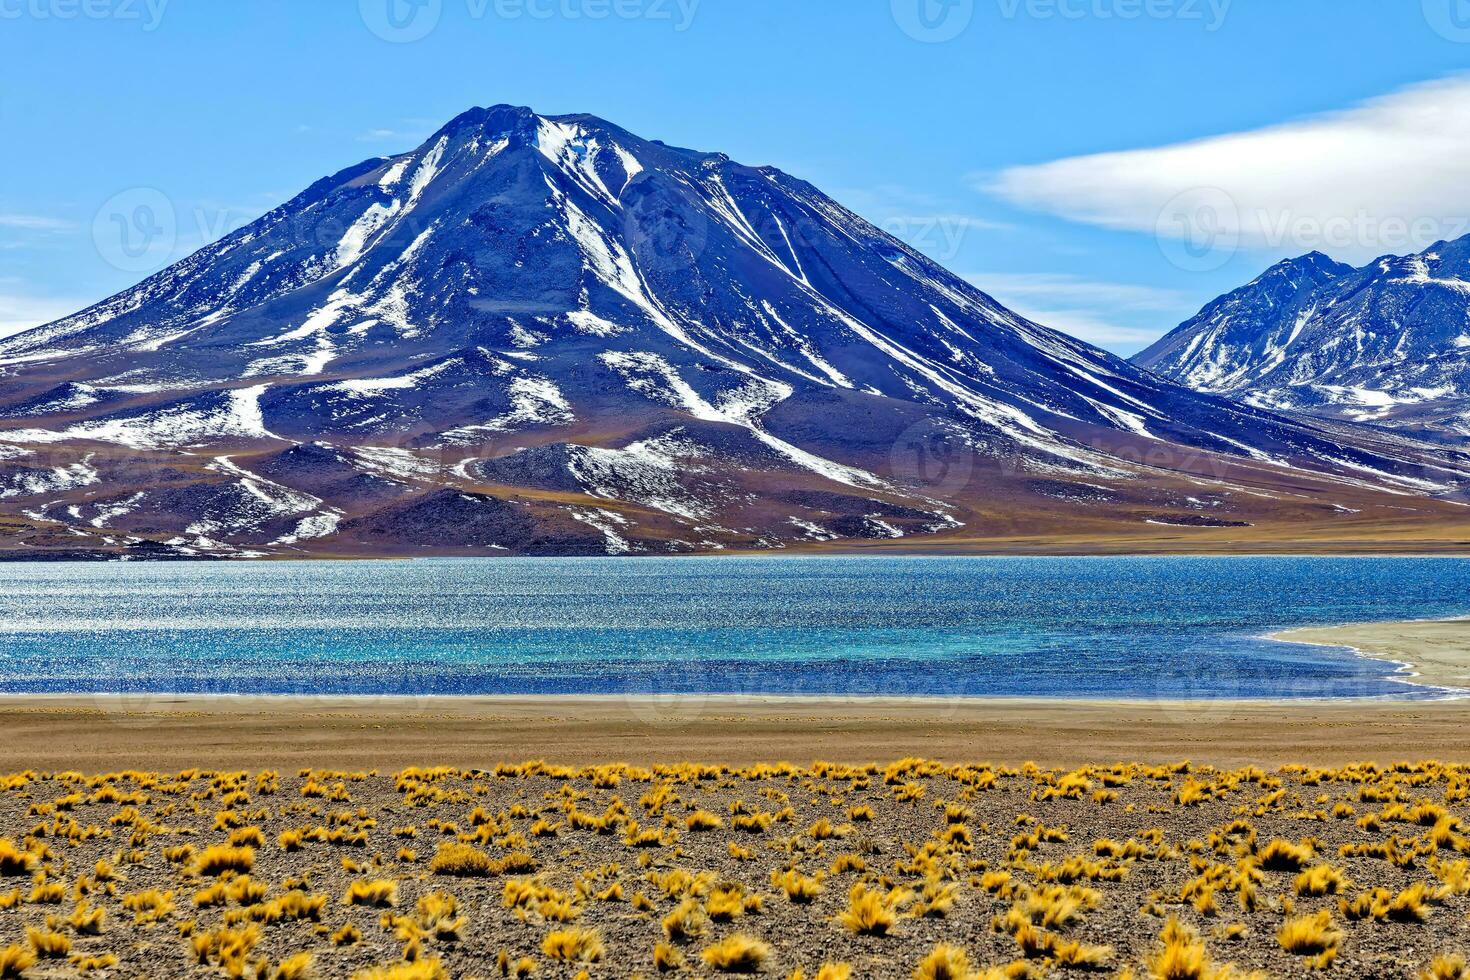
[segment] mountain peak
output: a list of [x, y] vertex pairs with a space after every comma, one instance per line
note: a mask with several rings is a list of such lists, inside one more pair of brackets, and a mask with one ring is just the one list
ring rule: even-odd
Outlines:
[[[645, 140], [591, 115], [542, 116], [525, 107], [497, 105], [462, 112], [417, 149], [343, 170], [225, 239], [82, 313], [0, 342], [0, 517], [30, 523], [63, 541], [137, 538], [197, 553], [454, 552], [457, 528], [474, 528], [463, 544], [485, 553], [672, 552], [955, 533], [960, 527], [1041, 528], [1059, 506], [1136, 525], [1139, 506], [1192, 508], [1220, 485], [1218, 468], [1249, 468], [1248, 482], [1321, 479], [1329, 487], [1366, 469], [1399, 494], [1452, 477], [1406, 453], [1337, 442], [1316, 430], [1173, 386], [1117, 358], [1026, 320], [801, 180]], [[1235, 523], [1256, 504], [1242, 497], [1217, 504]], [[1017, 500], [1019, 519], [991, 516], [997, 500]]]
[[1303, 281], [1303, 277], [1313, 282], [1318, 283], [1352, 273], [1356, 267], [1338, 261], [1320, 251], [1314, 250], [1299, 256], [1282, 259], [1265, 272], [1255, 282], [1274, 276], [1287, 278], [1299, 282]]
[[1463, 325], [1470, 321], [1470, 237], [1454, 242], [1440, 242], [1416, 254], [1383, 256], [1359, 270], [1317, 252], [1279, 262], [1250, 283], [1207, 304], [1201, 311], [1134, 359], [1163, 376], [1201, 390], [1229, 395], [1259, 407], [1403, 427], [1414, 431], [1456, 438], [1470, 433], [1470, 334]]

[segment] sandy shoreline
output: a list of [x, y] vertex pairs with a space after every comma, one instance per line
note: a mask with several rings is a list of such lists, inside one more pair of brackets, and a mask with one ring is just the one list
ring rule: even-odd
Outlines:
[[1351, 648], [1363, 656], [1404, 665], [1406, 669], [1404, 679], [1418, 684], [1444, 688], [1470, 690], [1470, 619], [1442, 619], [1420, 621], [1358, 624], [1290, 630], [1275, 634], [1270, 638], [1294, 643]]
[[498, 761], [544, 758], [570, 765], [622, 761], [639, 764], [693, 760], [739, 765], [770, 760], [864, 762], [916, 755], [953, 761], [1036, 762], [1044, 765], [1191, 760], [1219, 765], [1336, 764], [1365, 759], [1437, 758], [1470, 762], [1470, 701], [1200, 702], [1098, 702], [1048, 701], [876, 702], [761, 699], [483, 698], [454, 700], [212, 699], [165, 697], [148, 700], [75, 697], [13, 697], [0, 700], [0, 768], [108, 770], [132, 767], [171, 769], [195, 766], [294, 769], [302, 766], [387, 769], [424, 763], [480, 768]]

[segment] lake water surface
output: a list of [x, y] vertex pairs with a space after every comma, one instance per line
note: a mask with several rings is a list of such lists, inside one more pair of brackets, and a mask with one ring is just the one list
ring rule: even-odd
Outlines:
[[1270, 642], [1263, 634], [1291, 626], [1470, 614], [1470, 560], [1369, 558], [835, 558], [513, 559], [330, 563], [0, 564], [0, 692], [185, 692], [304, 694], [710, 693], [1171, 698], [1424, 696], [1427, 692], [1392, 679], [1394, 667], [1337, 650]]

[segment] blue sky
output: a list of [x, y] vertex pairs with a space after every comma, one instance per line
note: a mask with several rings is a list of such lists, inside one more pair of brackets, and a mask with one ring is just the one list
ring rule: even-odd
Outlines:
[[1028, 315], [1127, 354], [1281, 257], [1316, 247], [1355, 263], [1464, 232], [1458, 216], [1470, 214], [1470, 90], [1470, 4], [1460, 0], [318, 0], [0, 0], [0, 332], [59, 316], [135, 283], [148, 271], [105, 244], [109, 201], [158, 191], [174, 214], [175, 258], [264, 212], [320, 177], [365, 158], [407, 150], [465, 107], [510, 102], [548, 113], [591, 111], [644, 136], [778, 166], [807, 179]]

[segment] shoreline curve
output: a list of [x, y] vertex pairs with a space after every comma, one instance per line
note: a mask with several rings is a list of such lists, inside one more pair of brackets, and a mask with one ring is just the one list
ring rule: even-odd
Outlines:
[[1304, 645], [1349, 648], [1360, 656], [1399, 665], [1404, 682], [1451, 692], [1470, 692], [1470, 618], [1442, 618], [1426, 620], [1348, 624], [1335, 626], [1296, 628], [1270, 634], [1269, 639]]

